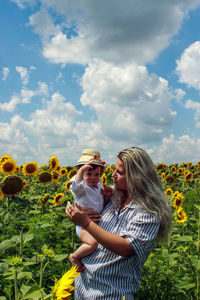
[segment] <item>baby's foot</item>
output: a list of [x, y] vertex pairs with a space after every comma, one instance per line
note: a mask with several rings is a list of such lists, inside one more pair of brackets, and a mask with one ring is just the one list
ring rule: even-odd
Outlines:
[[70, 254], [69, 257], [69, 259], [71, 263], [73, 266], [77, 266], [78, 267], [77, 271], [80, 272], [82, 272], [86, 269], [84, 265], [81, 261], [82, 260], [78, 259], [75, 255], [74, 257], [74, 254]]

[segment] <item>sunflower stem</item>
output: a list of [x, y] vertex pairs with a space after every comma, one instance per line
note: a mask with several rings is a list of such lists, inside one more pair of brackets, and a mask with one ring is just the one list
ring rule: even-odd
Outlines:
[[18, 294], [17, 283], [17, 270], [15, 270], [14, 277], [14, 284], [15, 296], [15, 300], [19, 299], [18, 298]]
[[43, 259], [42, 257], [40, 264], [40, 276], [39, 287], [41, 290], [42, 286], [43, 274]]
[[198, 228], [198, 234], [197, 249], [197, 259], [198, 263], [197, 268], [197, 300], [199, 300], [200, 299], [199, 296], [199, 283], [200, 285], [199, 280], [199, 266], [200, 250], [200, 209], [199, 212], [199, 217], [197, 222]]
[[22, 257], [22, 253], [23, 243], [23, 233], [22, 235], [23, 231], [23, 228], [20, 232], [20, 242], [19, 253], [20, 257]]

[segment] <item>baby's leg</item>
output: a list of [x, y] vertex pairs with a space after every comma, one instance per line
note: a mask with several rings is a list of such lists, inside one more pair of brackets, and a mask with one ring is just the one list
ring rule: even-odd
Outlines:
[[85, 268], [80, 259], [90, 254], [95, 251], [98, 245], [98, 243], [86, 230], [82, 229], [81, 228], [80, 234], [80, 238], [83, 243], [74, 253], [70, 254], [69, 258], [72, 265], [77, 265], [78, 267], [78, 271], [82, 272]]

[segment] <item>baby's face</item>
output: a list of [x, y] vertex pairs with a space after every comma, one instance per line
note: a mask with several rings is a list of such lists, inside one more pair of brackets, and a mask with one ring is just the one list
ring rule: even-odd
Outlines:
[[83, 177], [86, 185], [87, 185], [91, 187], [97, 187], [97, 185], [99, 181], [101, 171], [101, 167], [100, 166], [95, 169], [92, 169], [85, 172]]

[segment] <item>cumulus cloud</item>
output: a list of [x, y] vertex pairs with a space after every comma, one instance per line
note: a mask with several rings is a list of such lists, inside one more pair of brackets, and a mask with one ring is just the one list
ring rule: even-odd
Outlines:
[[179, 76], [179, 81], [183, 83], [200, 91], [200, 41], [196, 41], [196, 42], [192, 44], [186, 49], [185, 50], [181, 56], [181, 58], [177, 60], [177, 65], [176, 69], [177, 73]]
[[[71, 145], [75, 144], [75, 151], [80, 151], [77, 147], [77, 143], [74, 143], [74, 140], [78, 141], [74, 132], [76, 118], [81, 114], [71, 103], [66, 101], [64, 97], [60, 93], [56, 92], [51, 97], [49, 101], [45, 101], [42, 108], [37, 110], [31, 114], [28, 121], [17, 115], [11, 118], [10, 123], [0, 123], [1, 138], [0, 139], [1, 149], [5, 147], [7, 153], [14, 153], [17, 159], [21, 164], [25, 160], [27, 160], [31, 157], [41, 163], [51, 155], [55, 154], [55, 153], [66, 160], [65, 154], [67, 150], [71, 153], [73, 149]], [[72, 161], [70, 156], [68, 161]], [[21, 150], [24, 146], [26, 149]], [[67, 145], [69, 145], [68, 150]]]
[[187, 100], [185, 106], [186, 109], [190, 109], [194, 110], [194, 119], [196, 123], [196, 126], [199, 127], [200, 127], [200, 103], [198, 102], [193, 101], [191, 100]]
[[195, 7], [200, 1], [194, 0], [189, 2], [185, 0], [172, 2], [165, 2], [158, 0], [149, 1], [129, 0], [125, 4], [121, 1], [109, 1], [105, 0], [99, 1], [74, 0], [67, 1], [43, 0], [42, 3], [48, 8], [52, 8], [61, 14], [66, 16], [66, 22], [64, 28], [62, 26], [54, 25], [51, 17], [45, 13], [45, 18], [43, 12], [39, 11], [30, 18], [30, 23], [43, 38], [43, 53], [46, 58], [53, 62], [60, 63], [78, 63], [83, 64], [87, 63], [89, 59], [96, 57], [110, 62], [120, 63], [125, 63], [136, 62], [140, 64], [154, 60], [160, 51], [168, 46], [171, 38], [177, 33], [180, 28], [183, 19], [189, 10]]
[[48, 96], [48, 88], [47, 84], [43, 82], [39, 82], [38, 84], [38, 88], [35, 90], [30, 90], [26, 88], [22, 88], [18, 96], [17, 94], [16, 94], [11, 97], [10, 101], [2, 103], [0, 103], [0, 110], [10, 112], [14, 112], [15, 109], [17, 105], [21, 103], [25, 104], [29, 104], [32, 98], [36, 96], [42, 96], [40, 95], [47, 96]]
[[8, 75], [10, 71], [9, 68], [5, 67], [3, 67], [2, 70], [2, 79], [5, 81], [6, 80]]
[[164, 162], [168, 164], [185, 162], [192, 161], [195, 163], [199, 161], [199, 157], [200, 139], [196, 139], [191, 137], [187, 135], [183, 135], [177, 138], [176, 139], [175, 135], [171, 134], [170, 136], [163, 138], [163, 140], [161, 146], [154, 147], [153, 149], [149, 149], [149, 153], [153, 159], [154, 163], [159, 163]]
[[101, 125], [104, 134], [113, 140], [117, 140], [137, 142], [141, 143], [149, 141], [159, 141], [164, 135], [168, 133], [173, 123], [174, 113], [171, 108], [171, 101], [174, 97], [169, 90], [167, 81], [153, 74], [149, 74], [145, 66], [134, 65], [121, 67], [95, 60], [94, 62], [89, 64], [83, 76], [81, 83], [83, 89], [83, 93], [81, 97], [81, 101], [82, 105], [88, 105], [94, 110]]
[[25, 85], [28, 84], [29, 80], [29, 76], [27, 68], [20, 66], [16, 66], [16, 70], [19, 74], [23, 84]]

